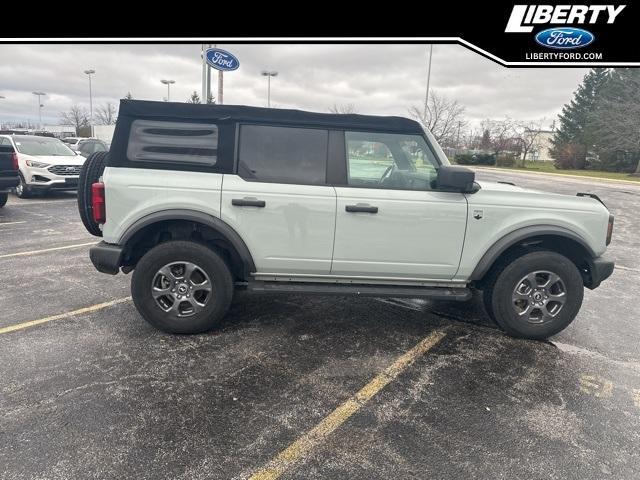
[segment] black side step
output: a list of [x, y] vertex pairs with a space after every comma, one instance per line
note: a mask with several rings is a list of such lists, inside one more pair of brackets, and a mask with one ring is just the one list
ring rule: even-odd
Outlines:
[[435, 299], [442, 299], [464, 301], [469, 300], [472, 296], [471, 291], [467, 288], [431, 287], [398, 286], [364, 285], [329, 283], [297, 282], [271, 281], [273, 282], [254, 281], [246, 283], [246, 289], [254, 292], [319, 294], [324, 295], [355, 295], [381, 297], [409, 297], [416, 298], [423, 297]]

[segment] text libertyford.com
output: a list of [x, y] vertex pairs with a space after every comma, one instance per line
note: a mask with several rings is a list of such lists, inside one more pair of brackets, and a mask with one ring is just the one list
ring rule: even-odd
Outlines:
[[570, 61], [575, 60], [602, 60], [602, 52], [526, 52], [525, 56], [526, 60], [566, 60]]

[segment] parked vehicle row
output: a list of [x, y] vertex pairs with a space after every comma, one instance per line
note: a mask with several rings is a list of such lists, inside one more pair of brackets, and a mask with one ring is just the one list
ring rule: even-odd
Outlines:
[[67, 144], [70, 148], [86, 158], [92, 153], [99, 152], [108, 151], [108, 147], [106, 143], [101, 140], [95, 138], [73, 137], [67, 137], [61, 140]]
[[[27, 198], [53, 190], [77, 190], [80, 167], [84, 164], [86, 157], [93, 153], [107, 151], [107, 145], [98, 139], [74, 137], [71, 143], [47, 136], [33, 135], [0, 135], [0, 147], [12, 155], [12, 160], [17, 165], [16, 172], [10, 186], [3, 187], [0, 182], [0, 201], [6, 201], [5, 195], [9, 188], [15, 187], [15, 194], [21, 198]], [[9, 181], [2, 181], [8, 185]]]

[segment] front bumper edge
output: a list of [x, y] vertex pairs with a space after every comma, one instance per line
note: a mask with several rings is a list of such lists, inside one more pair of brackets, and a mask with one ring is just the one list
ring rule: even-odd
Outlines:
[[613, 261], [605, 257], [598, 257], [589, 261], [589, 273], [590, 281], [585, 283], [585, 286], [590, 289], [595, 289], [606, 279], [611, 276], [614, 270], [615, 264]]

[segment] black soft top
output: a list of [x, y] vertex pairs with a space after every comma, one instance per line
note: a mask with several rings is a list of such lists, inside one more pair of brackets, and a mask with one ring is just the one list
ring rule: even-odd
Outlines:
[[322, 113], [288, 109], [265, 108], [249, 106], [235, 105], [197, 104], [169, 102], [130, 100], [123, 99], [120, 103], [119, 117], [125, 116], [133, 119], [138, 118], [160, 118], [176, 120], [187, 120], [200, 121], [204, 120], [233, 121], [256, 123], [272, 123], [282, 125], [290, 125], [319, 126], [333, 128], [376, 130], [380, 130], [412, 134], [422, 134], [423, 130], [418, 122], [404, 117]]

